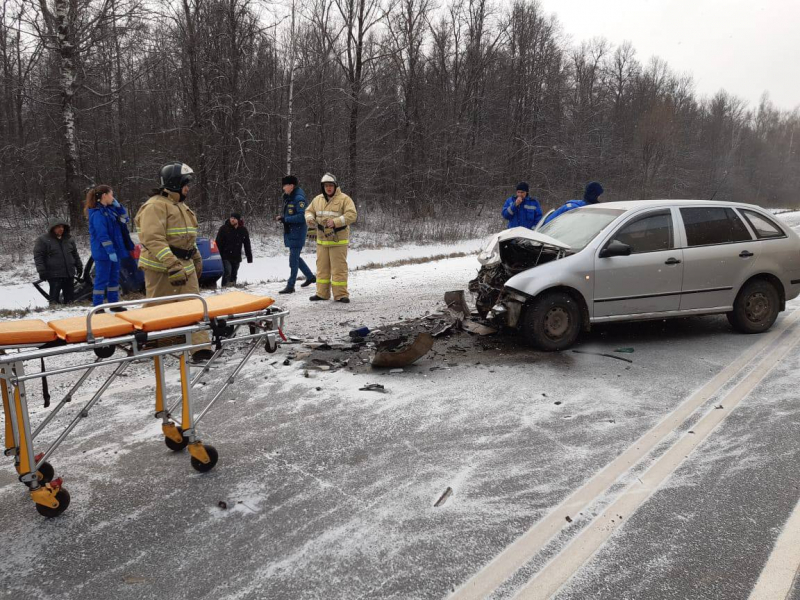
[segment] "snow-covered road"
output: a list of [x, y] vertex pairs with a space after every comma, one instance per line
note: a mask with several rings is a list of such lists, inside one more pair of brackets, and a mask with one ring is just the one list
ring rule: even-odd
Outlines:
[[[699, 435], [701, 420], [721, 411], [721, 423], [657, 486], [648, 490], [640, 507], [609, 526], [611, 535], [583, 567], [578, 561], [557, 597], [566, 600], [593, 598], [747, 598], [800, 496], [800, 409], [796, 397], [800, 352], [792, 345], [800, 335], [792, 305], [779, 319], [772, 337], [735, 335], [722, 316], [600, 327], [582, 339], [582, 349], [607, 352], [632, 346], [631, 363], [583, 353], [544, 354], [518, 347], [509, 340], [460, 335], [438, 341], [434, 352], [400, 374], [309, 371], [283, 357], [298, 347], [283, 347], [278, 355], [259, 355], [202, 425], [203, 440], [216, 445], [221, 459], [214, 471], [201, 475], [191, 469], [186, 454], [167, 451], [152, 409], [152, 374], [138, 365], [91, 414], [52, 460], [72, 495], [72, 507], [57, 520], [43, 520], [33, 508], [8, 461], [0, 471], [0, 598], [136, 599], [175, 597], [218, 599], [305, 598], [441, 598], [450, 596], [539, 523], [563, 523], [538, 551], [521, 555], [521, 569], [488, 586], [495, 598], [513, 597], [552, 559], [574, 558], [570, 542], [585, 529], [603, 526], [604, 512], [657, 461], [689, 436]], [[474, 257], [354, 273], [350, 276], [352, 304], [308, 303], [307, 293], [279, 298], [291, 312], [287, 333], [307, 339], [344, 337], [355, 326], [381, 327], [439, 310], [444, 290], [462, 289], [478, 268]], [[640, 444], [644, 435], [692, 398], [700, 401], [638, 460], [591, 494], [585, 507], [560, 513], [563, 502]], [[788, 344], [788, 354], [760, 379], [750, 376], [779, 343]], [[734, 411], [724, 408], [736, 386], [752, 378], [756, 382]], [[371, 381], [386, 385], [387, 395], [358, 390]], [[274, 293], [280, 284], [254, 286], [253, 291]], [[50, 382], [55, 395], [68, 381], [57, 377]], [[433, 506], [448, 488], [453, 491], [443, 506]]]

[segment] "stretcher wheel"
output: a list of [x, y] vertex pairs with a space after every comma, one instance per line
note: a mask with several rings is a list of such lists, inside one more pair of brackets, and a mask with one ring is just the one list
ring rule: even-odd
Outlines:
[[[182, 436], [182, 442], [176, 442], [170, 438], [166, 437], [165, 436], [164, 440], [167, 447], [171, 450], [177, 452], [181, 451], [185, 449], [189, 442], [187, 438]], [[182, 428], [178, 426], [176, 428], [179, 433], [183, 434]]]
[[193, 457], [191, 459], [191, 464], [194, 469], [200, 472], [208, 472], [215, 466], [218, 461], [218, 453], [214, 447], [210, 445], [203, 445], [209, 457], [210, 461], [209, 463], [204, 463]]
[[39, 513], [40, 514], [45, 517], [50, 518], [56, 517], [62, 514], [68, 507], [70, 503], [70, 496], [68, 491], [64, 487], [60, 488], [55, 497], [59, 504], [58, 508], [52, 508], [38, 504], [36, 504], [36, 508]]
[[39, 479], [40, 483], [45, 484], [51, 482], [53, 479], [55, 474], [54, 467], [48, 462], [46, 461], [42, 463], [37, 472]]
[[99, 347], [93, 350], [96, 356], [101, 359], [105, 359], [109, 358], [114, 354], [116, 347], [112, 345], [107, 346]]
[[278, 346], [277, 341], [273, 344], [270, 343], [269, 338], [265, 343], [265, 348], [266, 352], [271, 353], [273, 353], [277, 351]]

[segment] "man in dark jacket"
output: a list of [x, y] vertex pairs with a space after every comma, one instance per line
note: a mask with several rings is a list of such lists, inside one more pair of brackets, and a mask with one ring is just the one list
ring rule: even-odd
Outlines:
[[300, 188], [297, 177], [289, 175], [282, 178], [283, 196], [283, 213], [274, 219], [284, 224], [284, 244], [290, 251], [289, 259], [290, 267], [290, 275], [285, 288], [279, 291], [280, 294], [294, 293], [298, 269], [304, 274], [305, 280], [301, 287], [306, 287], [316, 282], [316, 277], [300, 255], [306, 239], [307, 227], [304, 214], [308, 203], [304, 191]]
[[243, 245], [248, 264], [253, 262], [249, 233], [245, 226], [241, 213], [237, 212], [232, 212], [229, 219], [221, 226], [216, 237], [216, 243], [223, 261], [224, 271], [222, 282], [222, 286], [233, 285], [237, 283], [238, 270], [242, 259], [241, 253]]
[[83, 267], [76, 245], [70, 234], [70, 228], [66, 220], [58, 218], [51, 218], [48, 223], [48, 232], [40, 236], [36, 241], [34, 249], [34, 257], [36, 268], [40, 278], [47, 281], [49, 285], [49, 295], [51, 303], [62, 302], [61, 296], [63, 291], [63, 303], [68, 304], [73, 301], [74, 291], [74, 278], [82, 273]]

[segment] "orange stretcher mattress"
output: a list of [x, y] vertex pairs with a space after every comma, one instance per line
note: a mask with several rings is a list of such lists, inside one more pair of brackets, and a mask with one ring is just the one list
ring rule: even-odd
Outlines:
[[[97, 314], [92, 317], [92, 332], [95, 337], [116, 337], [133, 333], [134, 329], [150, 332], [196, 324], [203, 319], [203, 303], [199, 300], [189, 300], [158, 305], [126, 312], [110, 314]], [[40, 319], [0, 322], [0, 346], [7, 346], [33, 344], [43, 344], [54, 341], [57, 337], [68, 343], [84, 342], [87, 338], [86, 317], [82, 316], [51, 321], [47, 323]], [[266, 309], [275, 302], [272, 298], [240, 292], [231, 292], [206, 298], [210, 318], [238, 315]]]
[[[134, 325], [127, 321], [116, 318], [115, 314], [95, 314], [92, 318], [92, 333], [95, 338], [117, 337], [134, 333]], [[68, 343], [78, 343], [87, 341], [86, 316], [82, 316], [50, 321], [47, 325], [54, 330], [58, 337]]]
[[[203, 303], [197, 299], [164, 304], [115, 314], [116, 318], [129, 322], [137, 329], [148, 332], [192, 325], [203, 320]], [[272, 298], [250, 294], [243, 292], [230, 292], [223, 294], [207, 297], [208, 312], [210, 318], [228, 316], [247, 313], [265, 309], [275, 303]]]
[[30, 344], [43, 344], [56, 340], [56, 332], [47, 325], [43, 320], [37, 319], [29, 319], [31, 320], [9, 321], [0, 323], [0, 345], [4, 346]]

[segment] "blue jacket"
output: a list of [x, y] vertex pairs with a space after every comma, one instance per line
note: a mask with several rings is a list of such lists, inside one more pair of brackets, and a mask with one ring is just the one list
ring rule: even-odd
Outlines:
[[512, 196], [506, 200], [502, 210], [502, 217], [509, 221], [508, 228], [519, 227], [534, 228], [542, 217], [542, 210], [537, 199], [526, 196], [522, 203], [519, 207], [515, 206], [516, 196]]
[[135, 249], [135, 245], [130, 237], [129, 225], [130, 219], [125, 208], [115, 200], [116, 204], [109, 207], [111, 211], [116, 213], [116, 217], [119, 224], [124, 246], [128, 253]]
[[587, 205], [587, 202], [583, 200], [569, 200], [569, 201], [549, 215], [545, 220], [544, 224], [548, 223], [560, 215], [571, 210], [582, 207]]
[[296, 186], [291, 195], [283, 194], [283, 202], [284, 202], [282, 219], [284, 226], [284, 243], [286, 247], [293, 248], [303, 247], [305, 243], [308, 228], [305, 219], [305, 212], [308, 203], [304, 192], [301, 188]]
[[98, 204], [97, 208], [89, 209], [89, 228], [91, 252], [92, 258], [96, 261], [108, 261], [111, 253], [116, 253], [120, 261], [129, 253], [122, 231], [123, 224], [119, 220], [121, 216], [126, 216], [125, 208], [121, 207], [105, 207]]

